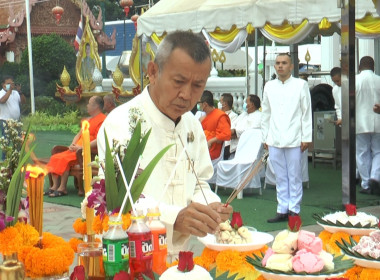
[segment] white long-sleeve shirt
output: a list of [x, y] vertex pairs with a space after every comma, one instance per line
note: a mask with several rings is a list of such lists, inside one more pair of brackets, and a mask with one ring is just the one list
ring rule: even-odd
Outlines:
[[[20, 118], [20, 104], [21, 100], [20, 95], [16, 90], [12, 90], [12, 91], [8, 99], [4, 104], [0, 104], [0, 120], [9, 120], [7, 119], [19, 120]], [[0, 91], [0, 98], [1, 98], [6, 95], [6, 91], [2, 88]]]
[[[200, 123], [191, 112], [185, 113], [177, 125], [170, 119], [159, 111], [151, 99], [147, 87], [143, 92], [132, 100], [114, 109], [107, 117], [100, 129], [97, 138], [99, 159], [103, 161], [105, 154], [105, 146], [104, 129], [110, 142], [114, 139], [125, 141], [130, 138], [129, 125], [131, 108], [138, 108], [142, 111], [145, 122], [142, 126], [142, 131], [152, 130], [143, 154], [140, 168], [144, 169], [153, 158], [157, 154], [165, 147], [170, 144], [174, 144], [157, 164], [148, 181], [143, 191], [144, 195], [157, 201], [163, 196], [160, 204], [161, 220], [166, 225], [168, 246], [168, 255], [175, 255], [182, 250], [187, 250], [187, 241], [190, 236], [174, 231], [173, 226], [180, 211], [192, 202], [206, 204], [200, 188], [196, 183], [196, 178], [192, 171], [189, 160], [183, 150], [178, 134], [184, 143], [195, 169], [208, 203], [220, 201], [219, 197], [212, 191], [206, 181], [213, 175], [213, 167], [209, 155], [207, 143], [203, 130]], [[174, 176], [164, 195], [163, 190], [181, 154], [181, 159]]]
[[279, 148], [290, 147], [297, 147], [301, 145], [301, 142], [312, 142], [312, 123], [311, 100], [309, 89], [306, 81], [291, 76], [284, 83], [278, 79], [267, 82], [264, 89], [262, 107], [262, 120], [261, 124], [262, 134], [262, 141], [268, 145]]
[[380, 103], [380, 76], [374, 74], [374, 72], [370, 70], [364, 70], [356, 76], [356, 134], [365, 133], [380, 133], [380, 114], [375, 113], [373, 110], [373, 106]]
[[341, 110], [342, 106], [341, 105], [341, 87], [335, 84], [332, 90], [332, 94], [334, 99], [335, 104], [334, 107], [336, 112], [337, 118], [338, 119], [342, 119], [342, 115]]
[[237, 137], [237, 139], [231, 139], [230, 148], [230, 152], [235, 152], [238, 144], [239, 139], [241, 135], [245, 130], [253, 128], [260, 128], [261, 126], [261, 111], [257, 110], [251, 113], [244, 112], [240, 114], [234, 123], [231, 127], [231, 129], [235, 129]]

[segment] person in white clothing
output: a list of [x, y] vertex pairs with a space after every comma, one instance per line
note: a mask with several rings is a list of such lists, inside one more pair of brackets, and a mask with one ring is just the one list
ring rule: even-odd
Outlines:
[[[209, 49], [205, 43], [203, 38], [190, 32], [179, 31], [167, 35], [158, 48], [155, 60], [148, 63], [148, 72], [150, 83], [141, 94], [126, 103], [115, 108], [107, 117], [99, 131], [97, 139], [99, 156], [100, 160], [104, 159], [105, 145], [105, 131], [111, 144], [114, 139], [123, 142], [130, 138], [129, 126], [130, 114], [130, 109], [141, 111], [143, 120], [142, 131], [152, 129], [150, 136], [143, 153], [140, 167], [144, 169], [156, 154], [169, 144], [174, 144], [158, 163], [143, 190], [143, 195], [155, 200], [159, 205], [161, 216], [161, 221], [166, 225], [169, 261], [173, 261], [180, 251], [187, 250], [187, 242], [190, 236], [204, 236], [208, 233], [214, 233], [218, 227], [220, 222], [227, 220], [232, 212], [232, 207], [226, 207], [220, 202], [220, 198], [212, 191], [206, 181], [213, 175], [213, 168], [208, 151], [207, 142], [200, 123], [190, 111], [200, 99], [204, 90], [211, 68], [211, 58]], [[168, 182], [171, 173], [178, 161], [180, 161], [172, 180]], [[187, 153], [182, 153], [183, 148], [181, 141], [185, 144]], [[190, 161], [194, 164], [195, 175], [192, 170]], [[167, 190], [163, 194], [164, 186], [169, 183]], [[196, 175], [201, 183], [198, 185]]]
[[233, 125], [231, 125], [231, 137], [230, 152], [231, 154], [230, 159], [233, 159], [238, 143], [240, 137], [245, 130], [252, 128], [261, 128], [261, 113], [259, 110], [261, 106], [261, 102], [259, 97], [255, 95], [248, 95], [248, 96], [244, 105], [244, 112], [241, 113]]
[[330, 76], [335, 85], [334, 86], [332, 90], [332, 93], [335, 103], [334, 107], [336, 111], [337, 121], [334, 123], [337, 125], [341, 125], [342, 121], [341, 106], [341, 68], [339, 67], [333, 67], [330, 72]]
[[[229, 116], [231, 123], [231, 128], [235, 122], [238, 116], [232, 109], [233, 107], [233, 98], [231, 94], [229, 93], [223, 93], [220, 98], [220, 100], [218, 103], [218, 109], [219, 109], [223, 111]], [[226, 160], [230, 158], [230, 153], [231, 155], [230, 148], [230, 141], [225, 141], [224, 156], [223, 160]]]
[[[11, 119], [14, 120], [20, 120], [20, 105], [25, 103], [25, 96], [16, 89], [13, 78], [10, 76], [4, 76], [2, 82], [2, 88], [0, 91], [0, 124], [1, 128], [2, 136], [6, 137], [8, 136], [4, 133], [6, 126], [6, 122]], [[5, 155], [3, 152], [2, 158], [5, 159]]]
[[379, 191], [380, 171], [380, 115], [373, 112], [374, 104], [380, 103], [380, 76], [374, 74], [374, 62], [373, 58], [369, 56], [361, 57], [359, 68], [360, 73], [356, 77], [356, 160], [359, 173], [362, 181], [360, 193], [371, 194], [375, 191]]
[[301, 79], [292, 77], [291, 72], [293, 68], [290, 55], [286, 53], [281, 53], [276, 58], [275, 65], [275, 69], [277, 73], [277, 79], [267, 82], [264, 89], [262, 107], [262, 119], [261, 128], [264, 147], [269, 149], [269, 157], [276, 175], [276, 185], [278, 206], [277, 207], [277, 213], [275, 217], [266, 221], [272, 223], [286, 221], [289, 215], [298, 215], [300, 212], [300, 206], [303, 192], [302, 185], [302, 175], [301, 156], [307, 149], [312, 140], [312, 123], [311, 100], [310, 94], [307, 82]]

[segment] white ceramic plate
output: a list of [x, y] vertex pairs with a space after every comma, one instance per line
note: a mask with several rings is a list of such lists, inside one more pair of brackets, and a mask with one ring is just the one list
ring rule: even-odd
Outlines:
[[361, 258], [359, 258], [349, 255], [345, 255], [351, 258], [355, 261], [355, 264], [363, 267], [376, 269], [380, 269], [380, 261], [370, 260], [365, 259]]
[[206, 246], [207, 248], [218, 251], [231, 250], [241, 251], [242, 252], [246, 251], [257, 250], [261, 248], [268, 243], [272, 242], [274, 238], [271, 234], [266, 233], [262, 232], [253, 231], [249, 230], [252, 236], [252, 243], [242, 244], [222, 244], [216, 243], [216, 240], [215, 235], [211, 234], [206, 235], [208, 236], [202, 237], [198, 237], [198, 240]]
[[347, 234], [354, 235], [358, 235], [363, 236], [368, 235], [372, 232], [376, 230], [376, 228], [356, 228], [344, 227], [327, 225], [317, 222], [317, 224], [321, 226], [327, 231], [331, 233], [342, 232], [349, 233]]
[[263, 271], [256, 268], [264, 277], [265, 279], [278, 280], [287, 280], [285, 279], [298, 280], [308, 279], [313, 280], [324, 280], [327, 278], [339, 276], [344, 274], [345, 273], [344, 271], [340, 273], [336, 274], [320, 275], [296, 275], [280, 274]]

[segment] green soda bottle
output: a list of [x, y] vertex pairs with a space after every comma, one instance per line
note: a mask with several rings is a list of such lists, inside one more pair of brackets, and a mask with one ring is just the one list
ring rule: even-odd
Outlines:
[[103, 243], [103, 263], [105, 271], [106, 279], [112, 280], [115, 274], [121, 271], [124, 271], [128, 273], [129, 265], [128, 235], [122, 228], [122, 220], [114, 216], [110, 216], [108, 224], [109, 224], [109, 229], [104, 235], [102, 239]]

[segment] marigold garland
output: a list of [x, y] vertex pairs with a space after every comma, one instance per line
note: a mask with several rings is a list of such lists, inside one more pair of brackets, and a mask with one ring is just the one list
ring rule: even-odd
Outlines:
[[[101, 219], [100, 215], [96, 215], [93, 221], [93, 229], [96, 234], [101, 234], [104, 232], [108, 231], [109, 227], [108, 225], [109, 217], [106, 213]], [[123, 224], [122, 226], [123, 230], [127, 230], [129, 227], [131, 223], [131, 214], [129, 213], [125, 214], [123, 214], [122, 217]], [[117, 213], [113, 214], [116, 215], [117, 215]]]
[[60, 275], [68, 271], [74, 259], [74, 251], [67, 242], [65, 242], [63, 238], [44, 232], [42, 238], [41, 247], [23, 246], [18, 252], [19, 260], [24, 263], [26, 276], [33, 278], [56, 275]]
[[4, 255], [10, 255], [13, 253], [17, 252], [22, 245], [23, 239], [21, 235], [18, 230], [14, 227], [7, 227], [1, 231], [0, 234], [0, 252]]
[[[338, 255], [342, 255], [340, 248], [336, 245], [336, 241], [342, 242], [341, 241], [342, 239], [348, 241], [349, 241], [350, 237], [349, 233], [341, 232], [331, 233], [325, 230], [319, 234], [319, 236], [323, 243], [323, 249], [332, 254]], [[359, 242], [361, 236], [355, 235], [351, 237], [357, 242]]]
[[73, 238], [72, 238], [69, 240], [69, 244], [71, 248], [72, 248], [75, 253], [77, 253], [77, 249], [78, 245], [84, 242], [83, 239]]
[[36, 245], [40, 238], [38, 232], [32, 225], [23, 223], [16, 223], [16, 225], [14, 226], [18, 231], [22, 238], [22, 244], [25, 246], [32, 246]]
[[346, 272], [343, 277], [345, 277], [349, 279], [350, 280], [380, 280], [380, 271], [376, 269], [366, 268], [359, 266], [354, 266], [354, 267], [346, 271]]

